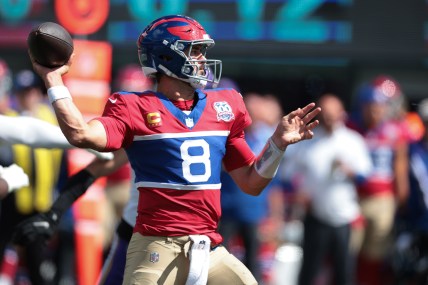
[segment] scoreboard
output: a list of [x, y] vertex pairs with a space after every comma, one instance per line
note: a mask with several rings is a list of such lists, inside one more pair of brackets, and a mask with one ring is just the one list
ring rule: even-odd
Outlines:
[[31, 26], [44, 21], [54, 21], [65, 25], [74, 37], [109, 41], [118, 49], [135, 48], [136, 38], [143, 28], [152, 20], [163, 15], [174, 14], [186, 14], [198, 20], [218, 43], [216, 52], [224, 55], [257, 56], [273, 58], [303, 56], [309, 57], [326, 56], [353, 59], [378, 58], [399, 60], [412, 59], [423, 59], [427, 54], [427, 2], [423, 0], [404, 1], [400, 0], [221, 0], [101, 0], [88, 1], [67, 0], [0, 0], [0, 48], [25, 45], [26, 34]]
[[224, 75], [239, 79], [247, 90], [260, 90], [277, 94], [288, 94], [284, 100], [288, 105], [290, 101], [306, 100], [305, 96], [312, 96], [326, 90], [336, 91], [343, 96], [348, 96], [358, 82], [379, 72], [388, 73], [398, 79], [408, 94], [416, 99], [425, 96], [428, 85], [425, 79], [428, 60], [428, 0], [195, 0], [0, 0], [0, 56], [12, 61], [15, 69], [28, 67], [28, 57], [23, 55], [26, 50], [26, 37], [33, 26], [45, 21], [57, 22], [66, 27], [75, 39], [99, 41], [108, 41], [113, 48], [112, 69], [127, 63], [137, 63], [136, 39], [144, 27], [153, 20], [163, 15], [180, 14], [191, 16], [200, 22], [216, 42], [216, 47], [209, 52], [209, 57], [224, 60]]

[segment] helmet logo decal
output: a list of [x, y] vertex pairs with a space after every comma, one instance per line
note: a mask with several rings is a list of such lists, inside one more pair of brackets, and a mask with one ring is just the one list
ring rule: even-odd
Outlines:
[[218, 121], [222, 120], [226, 122], [230, 122], [231, 121], [235, 118], [231, 107], [227, 102], [223, 101], [219, 102], [215, 102], [213, 105], [213, 107], [217, 113], [217, 119]]
[[386, 79], [381, 85], [382, 92], [388, 97], [393, 97], [394, 94], [396, 94], [397, 88], [395, 84], [392, 80]]

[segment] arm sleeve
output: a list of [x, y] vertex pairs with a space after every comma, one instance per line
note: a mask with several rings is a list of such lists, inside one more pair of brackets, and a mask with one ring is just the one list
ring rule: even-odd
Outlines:
[[231, 128], [231, 132], [227, 141], [226, 149], [226, 153], [223, 162], [225, 167], [227, 171], [231, 171], [250, 164], [255, 160], [255, 156], [245, 139], [244, 129], [248, 127], [252, 122], [244, 103], [243, 99], [241, 95], [235, 91], [236, 94], [233, 95], [234, 101], [236, 107], [236, 111], [235, 113], [236, 117], [234, 122]]
[[227, 171], [229, 172], [233, 170], [237, 169], [246, 165], [249, 165], [254, 162], [255, 156], [245, 139], [244, 131], [241, 131], [241, 133], [233, 138], [228, 139], [228, 142], [226, 148], [226, 154], [223, 160], [224, 165]]
[[0, 115], [0, 139], [10, 144], [25, 144], [35, 148], [39, 147], [44, 148], [55, 148], [68, 149], [73, 147], [67, 140], [59, 127], [44, 121], [35, 118], [22, 116], [16, 117], [12, 117]]

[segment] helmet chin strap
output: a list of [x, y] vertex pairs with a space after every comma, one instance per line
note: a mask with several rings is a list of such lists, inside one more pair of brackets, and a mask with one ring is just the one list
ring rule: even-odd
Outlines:
[[178, 76], [173, 75], [171, 76], [181, 81], [188, 83], [192, 88], [197, 89], [204, 89], [206, 86], [208, 82], [207, 80], [192, 78], [185, 79], [177, 77]]
[[208, 82], [207, 80], [192, 78], [190, 78], [185, 81], [189, 82], [192, 87], [196, 89], [204, 89], [206, 86]]
[[180, 78], [173, 73], [165, 67], [161, 65], [157, 66], [168, 76], [175, 78], [182, 81], [191, 84], [189, 85], [195, 89], [204, 89], [206, 86], [208, 82], [207, 80], [199, 78], [195, 78], [191, 77], [186, 79], [182, 78]]

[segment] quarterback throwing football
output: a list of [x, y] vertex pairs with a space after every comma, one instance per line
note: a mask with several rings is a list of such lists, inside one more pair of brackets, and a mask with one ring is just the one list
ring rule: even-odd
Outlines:
[[216, 230], [221, 213], [220, 200], [220, 172], [223, 164], [242, 191], [251, 195], [258, 195], [274, 176], [284, 152], [288, 145], [313, 137], [313, 129], [319, 124], [314, 118], [322, 110], [311, 103], [284, 116], [262, 152], [256, 156], [251, 151], [244, 138], [244, 130], [251, 122], [240, 94], [232, 89], [204, 89], [207, 83], [218, 84], [221, 74], [221, 60], [206, 59], [206, 51], [214, 45], [214, 41], [197, 21], [185, 16], [173, 15], [156, 19], [144, 29], [137, 41], [140, 63], [145, 74], [157, 80], [156, 92], [142, 90], [114, 93], [108, 98], [103, 115], [87, 122], [74, 104], [68, 89], [63, 85], [62, 76], [69, 70], [72, 60], [58, 68], [49, 68], [39, 65], [33, 59], [33, 67], [44, 81], [61, 129], [66, 137], [74, 146], [102, 151], [112, 151], [124, 148], [135, 174], [135, 182], [139, 192], [138, 213], [133, 235], [128, 248], [124, 284], [258, 284], [250, 271], [221, 245], [222, 238]]

